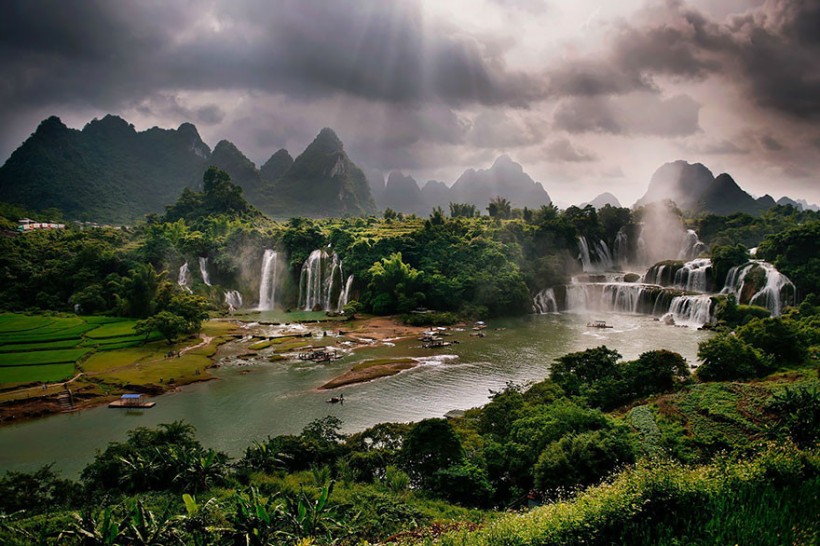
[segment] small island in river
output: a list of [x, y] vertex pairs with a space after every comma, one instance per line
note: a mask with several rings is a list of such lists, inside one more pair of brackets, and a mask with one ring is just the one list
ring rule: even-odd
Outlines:
[[349, 385], [370, 381], [378, 378], [391, 376], [397, 374], [402, 371], [416, 367], [418, 364], [413, 358], [386, 358], [382, 359], [369, 360], [358, 363], [345, 373], [335, 378], [321, 386], [319, 390], [327, 390]]

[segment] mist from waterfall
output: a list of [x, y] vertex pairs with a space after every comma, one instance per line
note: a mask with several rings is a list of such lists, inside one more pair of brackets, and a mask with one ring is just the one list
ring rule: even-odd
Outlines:
[[198, 262], [199, 260], [199, 267], [202, 279], [204, 283], [208, 286], [212, 286], [207, 268], [208, 266], [208, 257], [199, 257]]

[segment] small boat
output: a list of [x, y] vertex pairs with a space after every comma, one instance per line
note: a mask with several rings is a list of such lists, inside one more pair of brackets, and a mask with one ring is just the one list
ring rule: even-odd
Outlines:
[[333, 397], [327, 400], [326, 403], [332, 404], [341, 403], [339, 404], [344, 404], [344, 395], [342, 394], [338, 397]]
[[613, 328], [615, 327], [611, 325], [607, 325], [605, 321], [592, 321], [594, 322], [589, 322], [587, 323], [587, 327], [594, 328]]

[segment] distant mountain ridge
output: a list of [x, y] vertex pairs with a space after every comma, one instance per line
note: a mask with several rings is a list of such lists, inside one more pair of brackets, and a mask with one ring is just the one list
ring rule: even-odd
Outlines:
[[536, 182], [524, 172], [523, 167], [507, 156], [502, 154], [489, 169], [468, 169], [449, 188], [444, 182], [431, 180], [422, 187], [411, 177], [397, 171], [391, 172], [385, 185], [380, 188], [380, 179], [375, 175], [370, 180], [371, 188], [377, 188], [376, 195], [380, 196], [377, 201], [380, 209], [392, 209], [399, 212], [427, 215], [436, 207], [440, 207], [447, 212], [450, 203], [466, 203], [475, 205], [479, 211], [485, 211], [489, 201], [498, 196], [508, 199], [513, 207], [534, 209], [551, 203], [551, 198], [541, 183]]
[[701, 212], [724, 215], [740, 212], [757, 215], [777, 204], [769, 194], [756, 199], [741, 188], [729, 174], [723, 173], [716, 177], [708, 168], [699, 163], [691, 164], [681, 159], [661, 166], [653, 175], [646, 193], [636, 202], [635, 207], [670, 198], [682, 210], [696, 213]]
[[201, 139], [195, 126], [185, 122], [176, 130], [154, 128], [139, 132], [128, 122], [116, 116], [109, 115], [91, 121], [81, 130], [69, 129], [57, 116], [44, 120], [33, 134], [17, 149], [0, 169], [0, 201], [18, 204], [30, 210], [58, 209], [69, 219], [92, 220], [110, 223], [131, 223], [150, 213], [159, 213], [175, 202], [185, 188], [200, 188], [203, 173], [212, 164], [227, 172], [242, 189], [249, 202], [265, 213], [276, 216], [327, 216], [373, 214], [376, 208], [363, 172], [349, 159], [338, 136], [331, 129], [324, 129], [295, 161], [286, 150], [279, 150], [259, 169], [231, 142], [222, 139], [212, 151]]

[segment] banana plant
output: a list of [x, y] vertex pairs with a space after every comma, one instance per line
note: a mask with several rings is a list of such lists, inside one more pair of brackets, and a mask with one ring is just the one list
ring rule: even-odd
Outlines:
[[81, 514], [73, 514], [74, 520], [69, 528], [61, 533], [58, 538], [58, 544], [64, 544], [64, 538], [73, 539], [82, 546], [118, 546], [127, 544], [125, 536], [125, 527], [124, 522], [118, 519], [113, 513], [110, 507], [106, 507], [99, 514], [95, 515], [86, 511]]
[[216, 535], [226, 532], [227, 529], [218, 527], [212, 524], [215, 512], [219, 511], [219, 506], [215, 498], [211, 498], [203, 504], [198, 504], [194, 496], [187, 494], [182, 495], [186, 513], [175, 517], [180, 530], [184, 532], [190, 539], [194, 546], [205, 546], [212, 543], [212, 538]]
[[285, 530], [286, 516], [280, 503], [275, 502], [276, 496], [262, 497], [255, 488], [251, 487], [247, 494], [237, 494], [236, 499], [236, 509], [228, 518], [231, 524], [231, 532], [235, 543], [247, 546], [267, 546], [290, 541], [294, 537]]
[[332, 481], [321, 490], [319, 497], [315, 501], [302, 491], [294, 505], [292, 500], [289, 516], [298, 538], [314, 538], [321, 535], [329, 539], [333, 531], [342, 527], [340, 523], [333, 519], [334, 511], [327, 506], [335, 482]]
[[129, 512], [124, 521], [124, 529], [123, 533], [129, 546], [163, 546], [172, 542], [176, 542], [177, 534], [174, 525], [175, 521], [168, 518], [167, 514], [158, 515], [147, 509], [141, 500], [128, 504]]

